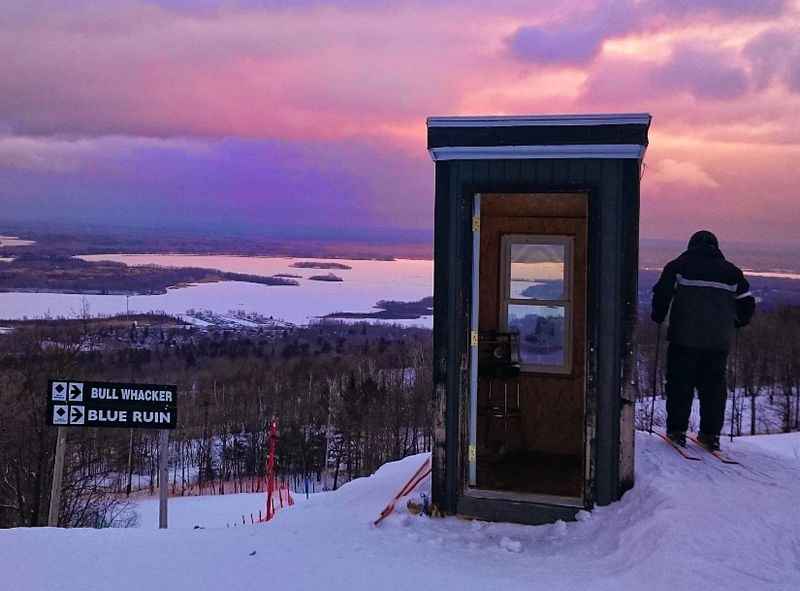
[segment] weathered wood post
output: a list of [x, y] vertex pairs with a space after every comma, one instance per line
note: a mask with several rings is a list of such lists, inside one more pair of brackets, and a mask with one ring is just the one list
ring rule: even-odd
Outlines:
[[169, 431], [163, 428], [159, 433], [159, 529], [167, 529], [168, 518], [167, 511], [169, 481], [168, 478], [168, 457]]
[[48, 519], [48, 527], [57, 527], [60, 510], [60, 502], [63, 474], [66, 441], [67, 433], [66, 428], [59, 426], [57, 434], [57, 441], [55, 453], [53, 473]]

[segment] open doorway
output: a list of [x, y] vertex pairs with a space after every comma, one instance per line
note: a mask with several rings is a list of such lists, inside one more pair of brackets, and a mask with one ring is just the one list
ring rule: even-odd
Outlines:
[[587, 257], [587, 199], [585, 194], [485, 194], [476, 198], [479, 235], [475, 247], [477, 309], [478, 362], [471, 390], [470, 468], [467, 495], [582, 505], [585, 480], [585, 421]]

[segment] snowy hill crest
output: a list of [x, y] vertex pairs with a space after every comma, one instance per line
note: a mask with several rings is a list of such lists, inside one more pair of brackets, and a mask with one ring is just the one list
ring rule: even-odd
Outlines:
[[[226, 528], [224, 523], [238, 517], [238, 512], [257, 510], [264, 498], [259, 495], [178, 498], [171, 503], [173, 530], [93, 530], [17, 529], [0, 532], [0, 569], [3, 588], [21, 591], [46, 589], [126, 591], [144, 589], [252, 589], [255, 582], [267, 580], [278, 589], [345, 589], [352, 591], [383, 589], [518, 589], [669, 590], [698, 588], [751, 591], [770, 589], [781, 590], [800, 589], [800, 433], [737, 439], [734, 447], [744, 466], [727, 466], [712, 460], [687, 463], [655, 437], [637, 434], [637, 484], [619, 503], [579, 515], [579, 522], [537, 526], [472, 522], [453, 517], [438, 519], [410, 515], [401, 503], [397, 512], [376, 528], [370, 523], [425, 458], [423, 454], [385, 465], [371, 477], [355, 480], [335, 492], [315, 495], [280, 513], [271, 524]], [[142, 524], [151, 524], [154, 505], [141, 504]], [[61, 564], [68, 548], [70, 569]]]

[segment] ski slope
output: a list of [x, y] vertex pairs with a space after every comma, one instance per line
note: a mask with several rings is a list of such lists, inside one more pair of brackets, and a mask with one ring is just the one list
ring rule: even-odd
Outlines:
[[[250, 525], [250, 513], [257, 521], [259, 509], [265, 514], [265, 499], [264, 492], [259, 493], [229, 494], [214, 496], [193, 496], [170, 498], [168, 509], [168, 521], [170, 529], [192, 529], [196, 527], [213, 528], [223, 528], [235, 524], [242, 526], [242, 516]], [[159, 517], [159, 502], [157, 497], [138, 501], [135, 508], [138, 515], [138, 526], [142, 528], [157, 528]], [[304, 501], [300, 494], [293, 494], [296, 504]], [[276, 508], [278, 503], [276, 496]]]
[[155, 530], [155, 506], [149, 501], [141, 504], [142, 525], [139, 529], [97, 530], [20, 529], [0, 531], [0, 588], [11, 590], [130, 591], [144, 589], [177, 591], [278, 589], [372, 591], [380, 589], [498, 590], [648, 590], [719, 589], [727, 591], [800, 590], [800, 434], [736, 439], [733, 449], [743, 466], [727, 466], [706, 455], [703, 462], [686, 462], [659, 439], [640, 432], [637, 436], [637, 485], [619, 503], [580, 515], [581, 521], [536, 527], [411, 516], [403, 509], [376, 528], [370, 525], [386, 503], [424, 459], [423, 454], [385, 465], [373, 477], [356, 480], [335, 492], [314, 495], [283, 511], [269, 524], [226, 528], [225, 524], [261, 507], [261, 495], [186, 498], [171, 501], [172, 530]]

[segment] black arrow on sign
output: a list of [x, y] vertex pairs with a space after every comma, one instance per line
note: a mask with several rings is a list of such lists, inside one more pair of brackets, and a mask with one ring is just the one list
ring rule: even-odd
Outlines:
[[71, 411], [70, 422], [74, 423], [80, 421], [84, 416], [82, 412], [79, 407], [71, 406]]
[[82, 392], [79, 388], [74, 385], [71, 386], [70, 394], [70, 398], [73, 399], [81, 395], [83, 393]]

